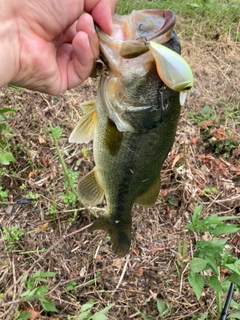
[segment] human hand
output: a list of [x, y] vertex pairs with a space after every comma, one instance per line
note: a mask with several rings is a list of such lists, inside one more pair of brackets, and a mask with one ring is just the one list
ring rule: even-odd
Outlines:
[[[111, 33], [111, 16], [115, 8], [117, 0], [23, 0], [19, 1], [11, 0], [0, 0], [0, 48], [0, 60], [2, 64], [0, 68], [1, 77], [0, 82], [0, 86], [9, 82], [18, 86], [55, 95], [62, 93], [64, 90], [72, 88], [78, 85], [88, 78], [93, 67], [94, 61], [99, 56], [99, 47], [98, 38], [94, 28], [93, 19], [101, 29], [108, 34]], [[83, 10], [86, 12], [82, 15]]]

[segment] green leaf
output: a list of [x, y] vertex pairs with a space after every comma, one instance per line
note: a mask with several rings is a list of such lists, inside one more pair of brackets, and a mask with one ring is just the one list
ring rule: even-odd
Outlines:
[[132, 307], [142, 316], [143, 320], [152, 320], [156, 319], [151, 316], [146, 315], [146, 314], [141, 312], [139, 309], [134, 306]]
[[170, 195], [167, 199], [168, 203], [173, 206], [178, 206], [178, 202], [179, 202], [177, 198], [173, 195]]
[[195, 273], [199, 272], [205, 269], [206, 265], [207, 265], [207, 261], [203, 259], [199, 258], [193, 258], [190, 264], [191, 271]]
[[234, 312], [229, 315], [228, 316], [229, 319], [240, 319], [240, 311], [235, 311], [237, 312]]
[[73, 281], [73, 282], [70, 283], [66, 288], [67, 291], [73, 291], [75, 288], [77, 284], [77, 283]]
[[9, 112], [15, 112], [19, 109], [9, 108], [0, 108], [0, 114], [1, 114]]
[[201, 240], [197, 241], [196, 246], [196, 250], [199, 251], [206, 256], [219, 257], [220, 257], [220, 254], [223, 250], [228, 239], [217, 239], [213, 240], [208, 240], [210, 241]]
[[225, 264], [225, 268], [235, 273], [240, 277], [240, 260], [236, 260], [233, 264]]
[[188, 280], [193, 289], [196, 296], [198, 300], [200, 299], [201, 295], [204, 285], [204, 279], [200, 274], [189, 271], [188, 276]]
[[44, 272], [40, 270], [39, 270], [35, 272], [33, 276], [35, 278], [39, 278], [54, 277], [56, 274], [56, 272]]
[[28, 311], [24, 311], [22, 312], [21, 312], [20, 316], [16, 319], [18, 320], [24, 320], [31, 319], [31, 313], [27, 312]]
[[25, 88], [24, 88], [10, 84], [7, 84], [7, 86], [14, 89], [18, 91], [25, 90]]
[[236, 308], [234, 309], [240, 310], [240, 304], [238, 303], [233, 299], [232, 298], [230, 305], [231, 308]]
[[206, 257], [207, 262], [208, 266], [212, 268], [218, 277], [219, 275], [219, 270], [215, 257], [208, 254]]
[[80, 312], [83, 312], [87, 310], [91, 309], [94, 304], [94, 301], [91, 299], [83, 305], [81, 307]]
[[202, 210], [202, 205], [198, 205], [200, 206], [196, 206], [194, 210], [193, 214], [191, 218], [191, 223], [186, 225], [186, 227], [185, 228], [192, 231], [196, 231], [197, 232], [198, 230], [199, 220]]
[[5, 165], [9, 165], [11, 161], [12, 162], [16, 160], [15, 159], [12, 154], [13, 153], [9, 152], [1, 151], [0, 154], [0, 164]]
[[231, 234], [239, 231], [240, 229], [236, 225], [232, 224], [222, 224], [221, 226], [218, 226], [210, 232], [216, 237], [223, 234]]
[[222, 287], [220, 281], [216, 278], [218, 277], [213, 276], [209, 276], [211, 277], [208, 277], [208, 281], [210, 286], [217, 292], [222, 292]]
[[108, 312], [115, 304], [113, 303], [109, 305], [102, 310], [97, 313], [101, 314], [104, 314]]
[[38, 289], [38, 286], [37, 288], [29, 289], [22, 293], [21, 296], [23, 298], [26, 300], [30, 300], [30, 299], [32, 300], [34, 295], [35, 298], [35, 293]]
[[41, 296], [42, 296], [48, 293], [48, 288], [45, 286], [39, 286], [36, 291], [35, 294]]
[[157, 299], [157, 308], [160, 315], [161, 316], [162, 316], [169, 312], [169, 307], [167, 303], [165, 301]]
[[234, 274], [231, 274], [229, 278], [231, 282], [239, 286], [240, 286], [240, 279], [239, 275], [236, 274], [236, 273], [232, 273]]
[[224, 279], [224, 280], [221, 284], [223, 291], [224, 292], [228, 292], [229, 288], [231, 284], [231, 280], [230, 282], [229, 278], [228, 278]]
[[53, 302], [49, 299], [42, 297], [40, 298], [39, 299], [39, 300], [42, 306], [45, 311], [54, 312], [58, 312], [58, 311]]
[[103, 314], [102, 314], [98, 312], [94, 314], [90, 319], [95, 320], [108, 320], [108, 317]]
[[25, 275], [24, 275], [20, 282], [22, 285], [25, 281], [26, 283], [27, 277], [28, 279], [28, 274], [27, 274]]
[[54, 128], [53, 128], [51, 132], [52, 137], [55, 139], [59, 139], [61, 137], [62, 133], [62, 129], [58, 126]]
[[91, 312], [88, 308], [88, 310], [81, 312], [80, 310], [80, 313], [76, 320], [88, 320], [92, 318], [90, 318], [91, 314]]

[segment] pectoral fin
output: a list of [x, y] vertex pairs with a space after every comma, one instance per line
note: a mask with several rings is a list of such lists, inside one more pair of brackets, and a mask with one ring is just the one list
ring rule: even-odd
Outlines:
[[78, 192], [82, 202], [87, 204], [92, 205], [98, 204], [102, 202], [104, 197], [104, 191], [101, 186], [98, 179], [98, 174], [96, 166], [92, 171], [87, 174], [79, 183], [78, 186]]
[[[155, 204], [156, 201], [159, 194], [160, 186], [160, 178], [159, 176], [146, 192], [144, 192], [141, 196], [137, 198], [135, 202], [136, 204], [144, 206], [149, 207]], [[142, 183], [144, 183], [143, 181]]]
[[85, 102], [80, 105], [80, 106], [86, 113], [74, 129], [71, 134], [69, 138], [69, 142], [72, 143], [89, 143], [94, 137], [97, 118], [96, 109], [96, 101], [94, 100], [90, 100], [92, 101]]

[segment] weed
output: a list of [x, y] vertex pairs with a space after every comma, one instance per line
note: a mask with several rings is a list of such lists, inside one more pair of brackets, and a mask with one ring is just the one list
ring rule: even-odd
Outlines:
[[4, 165], [8, 165], [12, 162], [16, 160], [10, 150], [10, 146], [9, 141], [11, 139], [12, 135], [12, 131], [11, 127], [7, 124], [7, 122], [17, 110], [18, 109], [7, 108], [4, 108], [0, 109], [0, 164]]
[[[190, 263], [190, 266], [188, 276], [188, 280], [193, 289], [198, 301], [200, 298], [205, 284], [209, 285], [215, 292], [216, 304], [219, 316], [221, 314], [222, 306], [222, 299], [223, 293], [228, 287], [231, 282], [235, 283], [240, 289], [240, 261], [235, 257], [231, 255], [230, 251], [231, 247], [226, 244], [228, 238], [216, 238], [220, 236], [234, 233], [240, 230], [235, 224], [227, 224], [222, 221], [235, 219], [238, 217], [232, 216], [225, 216], [221, 217], [216, 214], [209, 216], [207, 216], [201, 219], [202, 206], [197, 206], [191, 218], [191, 223], [186, 226], [187, 229], [196, 232], [200, 239], [196, 243], [194, 256]], [[221, 284], [221, 269], [226, 269], [232, 274], [226, 277]], [[204, 240], [203, 238], [207, 233], [210, 240]]]
[[52, 123], [49, 123], [50, 127], [50, 134], [54, 140], [54, 144], [56, 148], [63, 170], [63, 175], [65, 179], [64, 183], [65, 189], [65, 193], [63, 196], [63, 202], [75, 205], [76, 199], [80, 200], [76, 191], [76, 184], [75, 179], [77, 178], [78, 174], [77, 172], [73, 172], [72, 170], [68, 170], [65, 163], [60, 149], [58, 143], [58, 139], [60, 139], [62, 132], [61, 128], [57, 127], [53, 128], [51, 124]]
[[[157, 299], [156, 301], [157, 309], [159, 313], [160, 319], [163, 319], [168, 316], [171, 312], [170, 306], [164, 301], [162, 300]], [[133, 306], [134, 309], [141, 315], [143, 320], [153, 320], [156, 318], [141, 312], [139, 309]]]
[[73, 281], [74, 282], [72, 282], [66, 287], [66, 291], [74, 291], [77, 284], [77, 283]]
[[26, 194], [26, 198], [35, 200], [39, 199], [40, 195], [38, 193], [34, 193], [31, 191], [30, 191]]
[[189, 111], [188, 114], [190, 121], [194, 124], [202, 124], [205, 122], [211, 123], [212, 124], [219, 123], [219, 120], [218, 115], [214, 106], [209, 106], [207, 105], [206, 107], [205, 105], [201, 111]]
[[7, 241], [7, 249], [9, 252], [13, 252], [15, 248], [16, 244], [16, 243], [24, 233], [19, 227], [19, 226], [16, 225], [14, 226], [7, 227], [3, 226], [3, 240]]
[[[22, 293], [21, 296], [21, 302], [28, 301], [38, 300], [45, 311], [55, 312], [59, 312], [58, 311], [52, 301], [48, 298], [45, 296], [48, 294], [48, 290], [47, 286], [43, 285], [39, 285], [42, 283], [47, 283], [48, 281], [47, 277], [48, 278], [54, 277], [56, 273], [54, 272], [44, 272], [40, 270], [38, 270], [32, 275], [25, 275], [21, 281], [21, 284], [25, 284], [27, 290]], [[17, 320], [22, 319], [29, 319], [30, 313], [23, 310]]]
[[77, 186], [76, 181], [77, 178], [79, 174], [75, 171], [73, 171], [70, 169], [67, 170], [68, 180], [67, 180], [64, 181], [65, 190], [65, 194], [63, 194], [63, 202], [67, 204], [72, 204], [74, 207], [77, 199], [75, 192], [72, 192], [72, 188], [76, 189]]
[[225, 158], [229, 158], [231, 154], [232, 151], [238, 147], [238, 142], [230, 138], [228, 138], [224, 140], [212, 139], [210, 139], [210, 143], [213, 149], [213, 153], [214, 152], [217, 154], [222, 154]]
[[212, 187], [210, 188], [204, 188], [202, 191], [204, 196], [208, 198], [209, 198], [210, 195], [214, 193], [218, 193], [218, 190], [216, 188]]
[[0, 186], [0, 201], [5, 202], [9, 201], [8, 200], [8, 195], [9, 191], [7, 190], [3, 190], [2, 186]]
[[51, 123], [49, 121], [50, 130], [50, 134], [53, 139], [55, 147], [59, 157], [59, 159], [63, 169], [63, 175], [65, 180], [64, 183], [65, 189], [65, 193], [63, 196], [63, 201], [66, 203], [71, 204], [75, 206], [75, 202], [78, 201], [82, 207], [84, 207], [89, 213], [95, 217], [97, 216], [83, 204], [77, 192], [76, 191], [76, 179], [78, 175], [78, 172], [75, 172], [71, 170], [68, 170], [64, 161], [63, 156], [59, 147], [58, 143], [58, 139], [60, 139], [62, 132], [61, 128], [57, 127], [53, 128]]
[[114, 305], [114, 303], [113, 303], [106, 307], [102, 310], [94, 313], [94, 315], [91, 311], [92, 306], [93, 308], [94, 302], [91, 298], [88, 302], [83, 305], [82, 306], [79, 314], [76, 319], [77, 320], [106, 320], [109, 318], [105, 315]]

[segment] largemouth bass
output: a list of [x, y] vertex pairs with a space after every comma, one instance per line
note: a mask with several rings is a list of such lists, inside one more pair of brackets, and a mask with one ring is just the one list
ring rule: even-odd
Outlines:
[[[180, 43], [173, 29], [175, 22], [175, 14], [169, 10], [143, 10], [141, 11], [134, 11], [128, 16], [113, 15], [113, 32], [110, 37], [98, 29], [101, 53], [105, 67], [100, 78], [96, 101], [85, 102], [81, 106], [86, 113], [70, 136], [69, 141], [76, 143], [86, 143], [93, 139], [93, 148], [96, 167], [79, 182], [78, 191], [83, 202], [91, 205], [101, 203], [105, 196], [107, 205], [106, 212], [95, 221], [89, 230], [91, 231], [99, 229], [107, 231], [110, 235], [113, 251], [120, 256], [124, 256], [129, 250], [131, 243], [131, 230], [132, 220], [131, 213], [133, 205], [152, 206], [156, 201], [160, 188], [160, 171], [174, 140], [180, 113], [180, 90], [185, 88], [189, 89], [189, 83], [177, 86], [177, 91], [171, 89], [171, 83], [176, 83], [167, 80], [167, 75], [175, 80], [174, 72], [181, 66], [181, 61], [169, 69], [167, 57], [165, 62], [158, 62], [158, 57], [164, 58], [158, 51], [171, 49], [176, 55], [180, 54]], [[162, 75], [159, 70], [163, 70]]]

